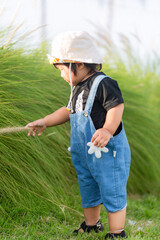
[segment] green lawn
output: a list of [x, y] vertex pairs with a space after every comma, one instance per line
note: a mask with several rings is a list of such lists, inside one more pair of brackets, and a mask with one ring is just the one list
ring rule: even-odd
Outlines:
[[[67, 206], [71, 206], [71, 209], [64, 206], [57, 207], [51, 203], [45, 204], [44, 203], [45, 200], [39, 200], [33, 211], [34, 207], [32, 205], [32, 210], [28, 208], [26, 210], [19, 208], [19, 209], [12, 207], [8, 206], [8, 210], [4, 213], [1, 207], [0, 228], [0, 239], [10, 240], [15, 239], [21, 240], [22, 239], [31, 240], [38, 239], [36, 240], [63, 239], [104, 239], [105, 235], [108, 230], [108, 224], [107, 215], [104, 206], [102, 206], [101, 216], [101, 220], [105, 227], [105, 232], [97, 234], [96, 233], [86, 234], [82, 234], [76, 237], [72, 235], [72, 231], [78, 227], [83, 220], [79, 193], [77, 189], [75, 192], [75, 196], [69, 196]], [[160, 239], [160, 197], [156, 197], [152, 195], [144, 195], [143, 197], [135, 196], [128, 196], [128, 203], [126, 225], [125, 229], [127, 233], [129, 239], [145, 239], [143, 240], [152, 239]], [[4, 207], [7, 209], [7, 206]], [[73, 211], [76, 210], [77, 212]]]

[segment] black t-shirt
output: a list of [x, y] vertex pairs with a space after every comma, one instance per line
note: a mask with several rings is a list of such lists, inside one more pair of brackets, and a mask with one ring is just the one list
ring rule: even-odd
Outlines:
[[[107, 111], [119, 104], [124, 102], [122, 96], [121, 92], [118, 85], [117, 81], [114, 80], [107, 76], [100, 82], [100, 83], [97, 90], [93, 106], [91, 112], [91, 117], [94, 125], [96, 129], [102, 128], [105, 122]], [[73, 91], [72, 104], [69, 101], [67, 108], [70, 108], [72, 113], [75, 113], [83, 111], [85, 107], [91, 87], [93, 83], [95, 78], [100, 75], [106, 75], [102, 72], [97, 72], [87, 79], [81, 82], [76, 86], [75, 87]], [[120, 124], [114, 135], [116, 135], [121, 131], [122, 127], [122, 123], [120, 123]], [[71, 108], [71, 104], [72, 106], [72, 110]]]

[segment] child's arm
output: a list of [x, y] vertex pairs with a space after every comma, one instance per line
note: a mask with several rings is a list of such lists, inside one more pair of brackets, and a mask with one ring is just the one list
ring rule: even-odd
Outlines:
[[98, 147], [105, 147], [117, 129], [121, 121], [123, 113], [124, 108], [124, 104], [123, 103], [118, 105], [117, 106], [110, 109], [107, 113], [106, 119], [104, 124], [103, 127], [103, 128], [98, 129], [93, 135], [91, 141], [92, 142], [94, 142], [94, 146], [95, 145]]
[[28, 136], [32, 135], [35, 136], [37, 131], [38, 133], [39, 131], [38, 136], [40, 136], [44, 130], [48, 127], [50, 127], [62, 124], [68, 121], [69, 121], [69, 117], [70, 113], [66, 108], [67, 107], [62, 107], [53, 113], [49, 115], [48, 115], [42, 119], [37, 120], [28, 124], [26, 127], [31, 127], [31, 129], [28, 133]]

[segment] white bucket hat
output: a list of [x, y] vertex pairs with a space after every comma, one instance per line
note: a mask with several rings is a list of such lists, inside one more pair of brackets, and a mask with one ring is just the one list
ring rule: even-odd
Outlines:
[[52, 44], [51, 55], [48, 54], [49, 61], [51, 64], [60, 63], [67, 63], [78, 62], [91, 63], [100, 64], [104, 62], [97, 48], [94, 43], [92, 38], [87, 32], [83, 31], [71, 31], [63, 33], [62, 33], [56, 36], [53, 41]]

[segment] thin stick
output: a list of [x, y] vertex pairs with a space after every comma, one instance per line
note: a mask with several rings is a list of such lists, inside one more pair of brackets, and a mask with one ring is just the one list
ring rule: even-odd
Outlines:
[[28, 127], [9, 127], [7, 128], [0, 128], [0, 134], [9, 133], [18, 132], [23, 131], [27, 131], [31, 129]]

